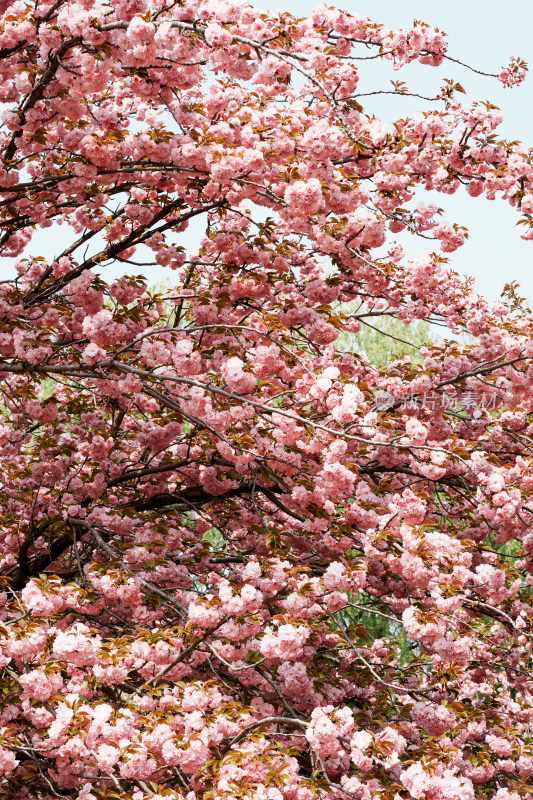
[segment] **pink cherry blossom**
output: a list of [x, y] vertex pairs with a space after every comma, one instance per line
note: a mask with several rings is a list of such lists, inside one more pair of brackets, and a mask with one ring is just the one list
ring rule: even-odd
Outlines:
[[[450, 194], [508, 203], [525, 242], [533, 239], [533, 173], [530, 144], [501, 132], [505, 110], [465, 94], [444, 32], [419, 19], [398, 28], [322, 3], [306, 16], [260, 9], [243, 0], [42, 0], [0, 2], [0, 252], [5, 273], [0, 284], [0, 507], [0, 785], [6, 800], [123, 798], [127, 800], [345, 800], [531, 800], [533, 787], [531, 652], [533, 564], [533, 316], [513, 282], [490, 303], [458, 271], [454, 253], [470, 234], [451, 214]], [[506, 67], [484, 76], [510, 88], [526, 78], [526, 63], [514, 56]], [[410, 114], [404, 82], [384, 83], [380, 63], [399, 71], [410, 63], [409, 91], [418, 110]], [[376, 115], [367, 87], [396, 94], [397, 112]], [[445, 75], [431, 100], [417, 78], [440, 64]], [[496, 230], [487, 230], [482, 266], [489, 272]]]

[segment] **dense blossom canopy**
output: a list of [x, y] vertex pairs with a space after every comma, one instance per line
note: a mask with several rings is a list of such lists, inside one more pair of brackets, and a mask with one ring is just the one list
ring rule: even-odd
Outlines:
[[[427, 110], [389, 125], [365, 112], [357, 86], [361, 65], [371, 71], [373, 59], [438, 66], [448, 57], [445, 35], [421, 22], [399, 31], [321, 5], [307, 19], [260, 11], [238, 0], [58, 0], [1, 2], [0, 254], [13, 277], [0, 283], [0, 580], [0, 791], [7, 799], [98, 798], [197, 800], [516, 800], [533, 797], [533, 532], [533, 317], [510, 285], [501, 302], [489, 305], [447, 263], [468, 232], [445, 218], [423, 190], [502, 198], [516, 208], [524, 238], [533, 238], [533, 151], [499, 136], [500, 113], [491, 104], [465, 101], [462, 87], [449, 79]], [[381, 366], [342, 345], [343, 336], [392, 320], [429, 320], [454, 334]], [[422, 235], [428, 254], [409, 260], [395, 236], [403, 230]], [[510, 87], [524, 78], [526, 64], [515, 58], [495, 77]], [[184, 232], [201, 219], [204, 233], [196, 250], [184, 250]], [[57, 230], [55, 259], [42, 257], [41, 230]], [[152, 264], [168, 268], [168, 280], [153, 288]]]

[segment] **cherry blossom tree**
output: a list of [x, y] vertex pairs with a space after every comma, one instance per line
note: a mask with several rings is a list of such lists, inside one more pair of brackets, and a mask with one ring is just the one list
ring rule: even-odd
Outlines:
[[[533, 551], [533, 316], [510, 284], [501, 301], [490, 305], [447, 262], [468, 232], [441, 214], [434, 192], [500, 198], [514, 206], [524, 239], [533, 238], [533, 151], [498, 134], [501, 115], [492, 104], [466, 100], [461, 85], [447, 79], [435, 100], [418, 98], [424, 111], [390, 124], [365, 113], [359, 70], [382, 58], [398, 68], [417, 60], [422, 69], [448, 62], [445, 35], [422, 22], [400, 31], [321, 5], [307, 19], [261, 11], [240, 0], [1, 0], [0, 254], [9, 276], [0, 285], [0, 507], [0, 786], [8, 800], [124, 798], [128, 800], [349, 800], [518, 800], [533, 797], [532, 555]], [[381, 365], [342, 345], [343, 337], [375, 328], [407, 341], [410, 323], [440, 325], [445, 336]], [[524, 79], [526, 64], [516, 59], [492, 77], [510, 87]], [[419, 235], [427, 255], [409, 259], [400, 244], [406, 234]], [[197, 221], [204, 227], [201, 242], [185, 249], [185, 233]], [[44, 228], [55, 237], [55, 257], [45, 258], [41, 244]], [[152, 289], [155, 263], [169, 274], [161, 289]], [[408, 93], [401, 81], [390, 92]]]

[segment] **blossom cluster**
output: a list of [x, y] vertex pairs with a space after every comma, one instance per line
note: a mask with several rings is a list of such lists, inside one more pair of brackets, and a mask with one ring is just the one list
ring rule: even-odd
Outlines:
[[[501, 135], [502, 114], [493, 105], [469, 100], [454, 81], [446, 81], [428, 108], [394, 121], [365, 113], [359, 77], [378, 60], [429, 68], [447, 61], [447, 38], [420, 20], [400, 30], [323, 4], [306, 17], [259, 10], [243, 0], [43, 0], [0, 0], [0, 255], [11, 271], [0, 285], [0, 795], [7, 800], [197, 800], [533, 800], [531, 648], [533, 609], [533, 316], [512, 285], [491, 305], [451, 268], [469, 232], [439, 207], [455, 192], [507, 203], [518, 213], [524, 239], [533, 239], [533, 169], [530, 149]], [[345, 340], [365, 330], [395, 344], [381, 366]], [[403, 352], [417, 319], [437, 323], [452, 336]], [[495, 78], [510, 87], [525, 79], [526, 64], [515, 57]], [[405, 236], [421, 235], [425, 254], [405, 257]], [[390, 318], [406, 335], [387, 335]], [[49, 228], [50, 251], [40, 236]]]

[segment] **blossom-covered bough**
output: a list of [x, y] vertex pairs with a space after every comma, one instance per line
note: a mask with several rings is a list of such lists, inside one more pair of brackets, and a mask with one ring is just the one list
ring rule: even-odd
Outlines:
[[[445, 220], [423, 190], [503, 198], [516, 208], [525, 238], [533, 238], [533, 169], [530, 150], [498, 135], [499, 113], [491, 104], [461, 101], [462, 87], [449, 79], [425, 111], [388, 125], [365, 113], [358, 91], [359, 69], [376, 59], [437, 65], [447, 58], [445, 37], [421, 22], [401, 32], [321, 5], [308, 19], [260, 11], [242, 2], [132, 0], [32, 2], [1, 0], [0, 252], [6, 279], [0, 285], [0, 580], [0, 788], [8, 800], [166, 797], [177, 800], [406, 800], [515, 800], [533, 797], [532, 561], [533, 545], [533, 317], [510, 285], [502, 301], [490, 306], [448, 266], [447, 255], [463, 243], [466, 229]], [[438, 323], [454, 337], [422, 348], [418, 361], [399, 356], [382, 368], [340, 346], [341, 336], [390, 318]], [[427, 255], [410, 260], [394, 237], [404, 229], [426, 237]], [[523, 79], [526, 65], [516, 59], [496, 77], [509, 86]], [[54, 225], [55, 257], [42, 256], [41, 231]], [[188, 226], [205, 230], [198, 247], [184, 248]], [[152, 264], [169, 268], [167, 281], [153, 289]]]

